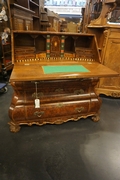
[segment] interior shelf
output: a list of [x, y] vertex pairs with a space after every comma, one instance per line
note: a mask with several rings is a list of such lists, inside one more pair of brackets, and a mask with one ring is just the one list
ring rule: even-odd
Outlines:
[[30, 4], [31, 2], [34, 6], [35, 5], [39, 7], [39, 4], [35, 2], [32, 0], [30, 0]]

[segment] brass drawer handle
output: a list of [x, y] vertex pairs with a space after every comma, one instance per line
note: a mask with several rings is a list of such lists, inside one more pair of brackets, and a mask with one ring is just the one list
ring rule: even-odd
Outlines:
[[63, 89], [59, 88], [55, 90], [55, 92], [60, 93], [64, 92], [63, 91]]
[[86, 92], [82, 89], [78, 89], [80, 90], [76, 90], [75, 89], [74, 94], [80, 95], [78, 94], [84, 94]]
[[84, 110], [84, 107], [79, 107], [81, 108], [76, 108], [76, 110], [79, 114], [80, 113]]
[[[44, 96], [44, 93], [43, 92], [39, 92], [38, 94], [37, 92], [37, 97], [40, 98]], [[33, 98], [36, 98], [36, 94], [35, 91], [32, 95]]]
[[38, 117], [41, 117], [44, 113], [44, 111], [39, 111], [41, 112], [36, 111], [35, 113], [34, 111], [34, 115]]

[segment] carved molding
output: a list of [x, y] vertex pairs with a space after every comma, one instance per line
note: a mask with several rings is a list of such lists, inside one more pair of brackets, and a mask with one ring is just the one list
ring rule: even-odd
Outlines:
[[91, 119], [95, 122], [99, 121], [100, 117], [99, 119], [99, 114], [100, 113], [96, 114], [92, 113], [94, 114], [88, 114], [80, 116], [78, 115], [73, 115], [72, 119], [70, 116], [66, 117], [61, 117], [61, 118], [59, 117], [53, 121], [50, 121], [49, 118], [46, 118], [45, 121], [42, 121], [37, 119], [37, 121], [31, 121], [30, 123], [29, 119], [27, 122], [22, 123], [22, 122], [18, 124], [15, 124], [12, 122], [7, 123], [10, 125], [10, 131], [15, 133], [19, 131], [21, 127], [20, 126], [20, 125], [25, 124], [29, 125], [27, 126], [37, 125], [42, 126], [40, 125], [51, 124], [61, 124], [65, 122], [72, 121], [77, 121], [84, 118], [85, 120], [87, 117], [91, 117]]
[[104, 32], [104, 36], [103, 47], [105, 47], [108, 35], [108, 32], [110, 31], [106, 30]]
[[118, 98], [120, 98], [120, 91], [117, 91], [113, 90], [115, 91], [108, 89], [100, 88], [96, 88], [96, 89], [97, 94], [101, 95], [99, 94], [104, 94], [104, 95], [113, 97]]

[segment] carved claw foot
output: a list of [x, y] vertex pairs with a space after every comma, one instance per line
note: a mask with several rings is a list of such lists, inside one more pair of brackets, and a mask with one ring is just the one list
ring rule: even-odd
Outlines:
[[21, 126], [20, 128], [20, 126], [15, 124], [11, 122], [9, 123], [10, 127], [10, 131], [15, 133], [16, 132], [20, 131]]
[[100, 116], [97, 114], [91, 117], [92, 121], [97, 122], [100, 120]]

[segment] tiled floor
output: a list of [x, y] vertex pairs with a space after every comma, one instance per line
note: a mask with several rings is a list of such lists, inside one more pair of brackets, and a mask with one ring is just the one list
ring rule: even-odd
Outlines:
[[89, 118], [75, 122], [69, 122], [59, 125], [55, 125], [33, 126], [29, 127], [23, 125], [21, 129], [18, 133], [11, 133], [9, 130], [9, 124], [8, 110], [11, 100], [13, 91], [11, 86], [8, 84], [8, 93], [0, 95], [0, 180], [120, 180], [120, 99], [116, 99], [108, 97], [101, 97], [103, 102], [101, 108], [100, 121], [96, 123], [92, 122]]

